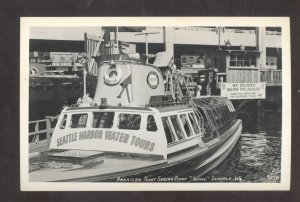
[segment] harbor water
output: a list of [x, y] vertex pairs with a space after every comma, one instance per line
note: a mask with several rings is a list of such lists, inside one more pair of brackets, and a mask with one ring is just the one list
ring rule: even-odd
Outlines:
[[244, 182], [280, 182], [281, 166], [281, 142], [282, 138], [281, 129], [281, 112], [274, 111], [265, 112], [265, 120], [263, 129], [255, 133], [249, 133], [246, 128], [241, 136], [240, 140], [237, 145], [231, 153], [220, 165], [205, 176], [208, 181], [233, 182], [237, 181]]

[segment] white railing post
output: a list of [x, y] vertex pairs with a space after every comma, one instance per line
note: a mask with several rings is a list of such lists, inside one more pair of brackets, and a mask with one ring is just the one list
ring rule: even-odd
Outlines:
[[270, 80], [273, 81], [274, 79], [273, 75], [274, 71], [272, 70], [270, 70]]
[[47, 133], [46, 131], [47, 135], [47, 147], [49, 148], [50, 147], [51, 135], [50, 137], [51, 131], [51, 123], [50, 119], [46, 119], [46, 129]]

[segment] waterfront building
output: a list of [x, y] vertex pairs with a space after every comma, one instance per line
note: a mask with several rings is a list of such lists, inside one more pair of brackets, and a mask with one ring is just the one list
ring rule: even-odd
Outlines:
[[[57, 28], [47, 27], [42, 30], [37, 28], [32, 28], [30, 38], [30, 53], [29, 57], [30, 65], [30, 69], [32, 73], [40, 73], [46, 70], [79, 71], [82, 66], [77, 60], [77, 55], [82, 52], [86, 52], [89, 58], [100, 39], [101, 41], [99, 49], [101, 54], [132, 53], [148, 54], [149, 58], [148, 62], [153, 63], [155, 55], [159, 52], [165, 51], [173, 55], [173, 61], [177, 68], [181, 70], [184, 74], [189, 74], [194, 77], [196, 82], [199, 77], [198, 71], [204, 69], [215, 68], [217, 71], [214, 76], [216, 82], [213, 86], [221, 87], [219, 82], [236, 83], [252, 83], [267, 82], [266, 95], [266, 101], [274, 102], [274, 100], [278, 100], [279, 105], [281, 105], [281, 77], [282, 63], [282, 39], [280, 27], [117, 27], [103, 27], [105, 34], [101, 37], [101, 28], [80, 27], [72, 28]], [[63, 98], [69, 100], [68, 103], [72, 105], [74, 100], [76, 101], [81, 91], [77, 90], [77, 94], [72, 96], [62, 90]], [[47, 100], [38, 91], [38, 96], [32, 97], [31, 102], [38, 100]], [[97, 75], [97, 67], [91, 73]], [[70, 94], [75, 92], [74, 90], [70, 90]], [[91, 96], [94, 90], [90, 91]], [[209, 73], [208, 77], [212, 78]]]
[[[193, 26], [191, 27], [109, 27], [104, 28], [106, 33], [103, 37], [103, 42], [100, 47], [100, 52], [114, 54], [120, 52], [132, 53], [135, 52], [142, 54], [154, 55], [158, 52], [165, 51], [174, 55], [174, 62], [176, 66], [184, 71], [192, 73], [200, 68], [209, 68], [213, 67], [218, 69], [219, 75], [223, 77], [223, 81], [230, 82], [256, 82], [270, 80], [281, 80], [282, 60], [282, 52], [281, 27], [207, 27]], [[75, 71], [82, 66], [76, 62], [76, 58], [79, 52], [88, 52], [91, 45], [87, 44], [88, 35], [81, 33], [83, 36], [69, 35], [65, 29], [65, 34], [55, 33], [51, 33], [50, 36], [45, 36], [46, 40], [37, 34], [33, 35], [30, 41], [30, 57], [31, 67], [36, 66], [41, 69], [52, 70], [71, 70]], [[95, 30], [89, 37], [93, 35], [97, 38]], [[146, 39], [148, 54], [145, 46]], [[125, 52], [126, 46], [130, 48]], [[146, 36], [145, 33], [153, 33]], [[149, 59], [150, 63], [154, 60]], [[80, 32], [84, 32], [83, 28]], [[115, 44], [118, 43], [119, 47]]]

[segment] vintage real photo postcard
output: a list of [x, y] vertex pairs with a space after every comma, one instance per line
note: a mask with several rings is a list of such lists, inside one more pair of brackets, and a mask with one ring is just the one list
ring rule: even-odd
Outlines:
[[21, 18], [20, 103], [21, 111], [20, 140], [21, 190], [51, 191], [58, 190], [80, 191], [91, 190], [99, 191], [170, 190], [290, 190], [291, 125], [290, 74], [290, 29], [289, 18], [189, 18], [185, 17], [175, 18], [37, 18]]

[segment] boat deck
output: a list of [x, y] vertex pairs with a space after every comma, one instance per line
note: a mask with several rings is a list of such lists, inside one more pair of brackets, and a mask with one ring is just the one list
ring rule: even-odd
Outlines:
[[123, 173], [117, 176], [125, 175], [126, 172], [133, 172], [138, 169], [139, 171], [144, 168], [149, 168], [153, 166], [165, 164], [167, 163], [167, 160], [160, 159], [153, 157], [147, 157], [147, 158], [139, 156], [118, 154], [108, 154], [103, 156], [103, 161], [91, 165], [83, 166], [79, 165], [75, 165], [71, 168], [60, 168], [56, 169], [52, 168], [43, 168], [30, 173], [29, 181], [75, 181], [88, 180], [95, 181], [92, 179], [102, 180], [111, 178], [111, 173]]

